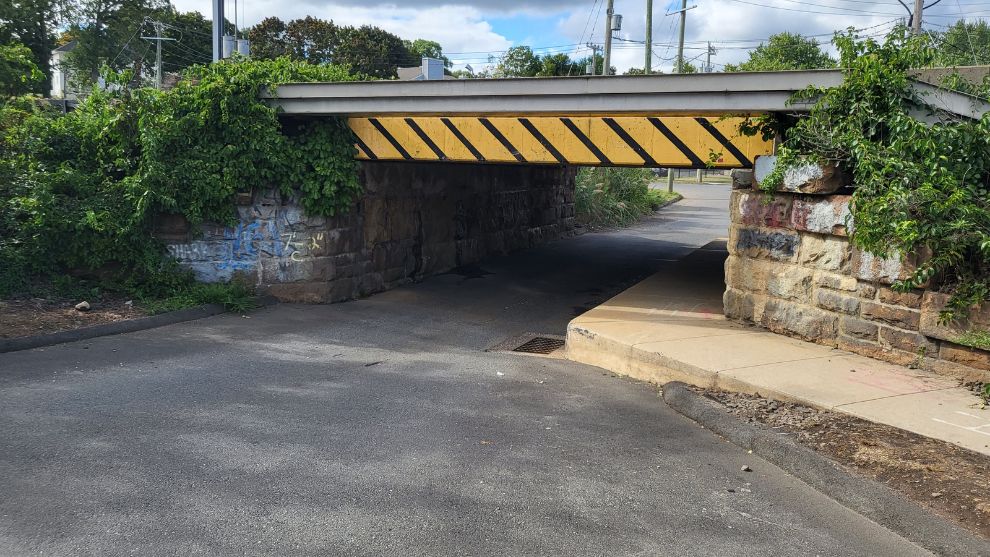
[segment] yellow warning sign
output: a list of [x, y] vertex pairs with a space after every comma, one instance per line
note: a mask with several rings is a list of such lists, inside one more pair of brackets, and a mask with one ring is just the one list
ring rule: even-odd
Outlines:
[[356, 135], [357, 158], [364, 160], [393, 160], [555, 164], [684, 168], [751, 168], [755, 156], [772, 153], [772, 143], [759, 137], [741, 136], [738, 131], [742, 118], [670, 117], [666, 116], [492, 117], [388, 116], [388, 117], [349, 117], [349, 125]]

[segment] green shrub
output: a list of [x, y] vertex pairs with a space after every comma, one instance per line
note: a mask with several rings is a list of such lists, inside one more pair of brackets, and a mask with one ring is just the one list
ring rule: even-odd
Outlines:
[[[839, 165], [852, 174], [856, 188], [851, 205], [855, 229], [851, 237], [855, 245], [873, 254], [885, 256], [921, 254], [926, 256], [911, 276], [894, 285], [902, 289], [932, 287], [953, 294], [942, 319], [965, 315], [973, 306], [990, 299], [990, 113], [975, 121], [932, 110], [913, 87], [908, 72], [931, 63], [936, 53], [925, 37], [914, 37], [899, 28], [881, 44], [873, 39], [857, 40], [852, 34], [836, 36], [845, 79], [843, 85], [825, 90], [809, 89], [796, 95], [797, 99], [816, 101], [808, 116], [786, 131], [777, 167], [763, 185], [771, 191], [779, 182], [785, 170], [799, 162], [801, 155], [809, 155], [815, 161]], [[927, 123], [917, 117], [927, 116], [935, 123]]]
[[258, 99], [260, 91], [288, 81], [337, 81], [355, 79], [346, 68], [280, 60], [231, 61], [192, 67], [173, 90], [127, 89], [130, 75], [109, 75], [110, 91], [94, 90], [75, 110], [60, 116], [32, 98], [15, 99], [0, 108], [0, 296], [28, 289], [33, 278], [73, 274], [94, 277], [141, 297], [198, 296], [221, 291], [193, 286], [192, 277], [165, 256], [164, 246], [152, 237], [152, 217], [165, 213], [182, 215], [195, 226], [205, 221], [232, 223], [235, 218], [233, 198], [238, 191], [254, 187], [301, 191], [302, 203], [311, 215], [333, 215], [351, 207], [360, 193], [352, 134], [342, 119], [328, 117], [299, 126], [284, 126], [275, 109]]
[[582, 168], [577, 175], [575, 198], [575, 210], [578, 221], [591, 228], [610, 228], [630, 225], [643, 216], [656, 210], [676, 195], [664, 191], [654, 190], [649, 187], [654, 178], [653, 172], [647, 169], [629, 168], [606, 168]]

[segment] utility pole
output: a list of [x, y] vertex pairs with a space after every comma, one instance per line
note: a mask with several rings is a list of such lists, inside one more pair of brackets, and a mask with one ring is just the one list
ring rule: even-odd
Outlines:
[[922, 30], [922, 17], [924, 6], [923, 0], [915, 0], [914, 5], [914, 12], [912, 16], [912, 30], [914, 35], [920, 35]]
[[173, 41], [177, 39], [163, 37], [163, 23], [158, 21], [152, 21], [155, 29], [155, 36], [151, 37], [142, 36], [141, 38], [147, 40], [152, 40], [157, 42], [156, 51], [156, 75], [155, 79], [156, 85], [156, 89], [161, 89], [162, 85], [162, 77], [163, 73], [162, 66], [162, 41]]
[[653, 0], [646, 0], [646, 27], [645, 50], [645, 56], [644, 73], [648, 75], [652, 73], [651, 69], [652, 59], [652, 55], [653, 5]]
[[212, 28], [212, 39], [213, 61], [216, 62], [223, 58], [223, 42], [225, 17], [224, 10], [224, 0], [212, 0], [213, 13]]
[[687, 4], [687, 0], [682, 0], [680, 14], [679, 41], [677, 63], [677, 73], [683, 73], [684, 57], [684, 45], [686, 21]]
[[603, 71], [602, 75], [610, 75], [610, 63], [612, 44], [612, 31], [614, 11], [614, 0], [608, 0], [607, 9], [607, 16], [605, 20], [605, 37], [604, 56]]
[[597, 72], [596, 67], [598, 53], [600, 52], [602, 47], [599, 45], [589, 42], [585, 45], [592, 50], [591, 60], [587, 72], [590, 75], [596, 75]]
[[711, 56], [718, 52], [711, 46], [710, 40], [707, 44], [707, 55], [706, 60], [705, 73], [712, 73], [713, 69], [711, 62]]

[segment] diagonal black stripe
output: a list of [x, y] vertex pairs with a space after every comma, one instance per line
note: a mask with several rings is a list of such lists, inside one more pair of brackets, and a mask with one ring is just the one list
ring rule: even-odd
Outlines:
[[649, 153], [632, 138], [625, 129], [620, 126], [613, 118], [603, 118], [604, 122], [638, 155], [644, 160], [645, 166], [652, 167], [656, 167], [660, 165], [649, 155]]
[[562, 118], [560, 120], [575, 136], [580, 141], [597, 157], [602, 164], [612, 164], [610, 160], [569, 118]]
[[647, 119], [656, 128], [678, 149], [689, 159], [694, 167], [698, 168], [705, 167], [705, 163], [682, 142], [672, 131], [657, 118], [651, 117]]
[[515, 157], [518, 162], [527, 162], [526, 160], [519, 152], [497, 128], [486, 118], [479, 118], [479, 120], [486, 129]]
[[369, 122], [386, 138], [405, 160], [412, 160], [412, 158], [409, 154], [403, 147], [388, 131], [376, 118], [368, 118]]
[[448, 157], [443, 152], [422, 129], [412, 118], [404, 118], [407, 124], [434, 153], [438, 158], [440, 160], [447, 160]]
[[369, 159], [373, 160], [377, 160], [379, 158], [377, 156], [363, 140], [355, 133], [354, 136], [355, 143], [366, 155]]
[[518, 120], [523, 127], [527, 129], [554, 158], [561, 164], [567, 164], [568, 162], [563, 156], [547, 138], [533, 125], [529, 119], [525, 118], [518, 118]]
[[724, 147], [742, 164], [744, 168], [753, 168], [753, 163], [747, 157], [706, 118], [698, 117], [694, 119], [703, 127]]
[[449, 118], [441, 118], [441, 120], [446, 126], [471, 153], [479, 162], [484, 162], [486, 159], [452, 122]]

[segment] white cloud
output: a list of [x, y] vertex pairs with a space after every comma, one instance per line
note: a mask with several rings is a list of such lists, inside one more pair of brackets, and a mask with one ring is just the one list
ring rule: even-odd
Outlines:
[[[443, 6], [424, 8], [378, 6], [372, 1], [360, 6], [325, 3], [287, 2], [276, 0], [252, 0], [241, 4], [244, 14], [238, 19], [248, 26], [256, 23], [265, 17], [276, 16], [286, 21], [307, 16], [330, 19], [339, 24], [348, 25], [375, 25], [406, 39], [423, 38], [438, 41], [446, 52], [480, 52], [502, 51], [512, 46], [512, 41], [493, 31], [478, 8], [462, 6]], [[205, 0], [172, 0], [179, 11], [198, 11], [210, 18], [213, 4]], [[233, 19], [233, 7], [230, 3], [226, 9], [228, 18]]]

